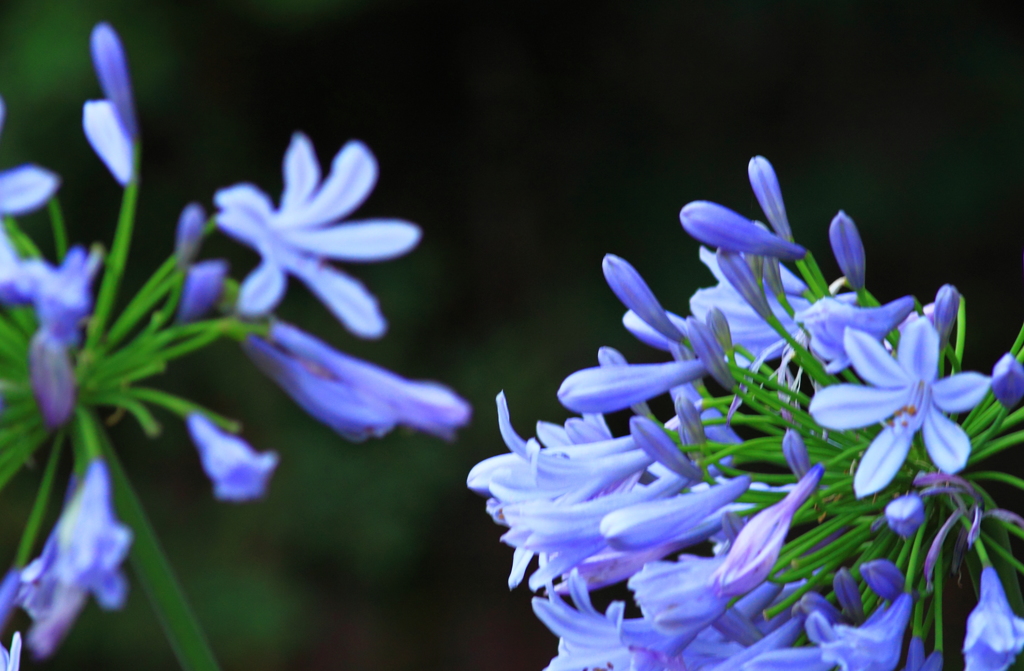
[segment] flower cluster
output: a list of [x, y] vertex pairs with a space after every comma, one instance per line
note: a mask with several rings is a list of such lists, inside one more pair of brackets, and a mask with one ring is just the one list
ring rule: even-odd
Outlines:
[[[1024, 420], [1024, 409], [1013, 410], [1024, 394], [1024, 330], [990, 375], [962, 371], [966, 300], [949, 284], [926, 306], [910, 295], [882, 304], [866, 289], [864, 248], [854, 221], [841, 210], [830, 223], [829, 239], [843, 277], [829, 283], [808, 251], [794, 241], [775, 171], [766, 158], [753, 158], [748, 178], [769, 225], [754, 221], [718, 204], [692, 201], [679, 212], [683, 229], [703, 244], [699, 256], [717, 282], [691, 296], [689, 318], [667, 311], [634, 267], [619, 257], [606, 255], [603, 267], [608, 284], [627, 309], [622, 323], [637, 339], [671, 357], [664, 363], [631, 364], [611, 347], [598, 351], [598, 366], [570, 374], [557, 393], [563, 406], [582, 415], [560, 425], [538, 421], [534, 438], [524, 439], [512, 426], [504, 393], [498, 396], [498, 424], [509, 453], [489, 458], [472, 469], [467, 486], [484, 497], [494, 522], [508, 528], [501, 540], [515, 549], [509, 585], [515, 587], [529, 575], [535, 613], [561, 641], [548, 670], [709, 670], [894, 671], [904, 657], [907, 671], [940, 670], [943, 640], [942, 594], [945, 578], [968, 569], [981, 589], [968, 623], [962, 650], [968, 671], [1004, 671], [1024, 647], [1024, 623], [1007, 598], [1024, 566], [1010, 551], [1008, 532], [1024, 538], [1024, 518], [998, 507], [981, 483], [993, 479], [1024, 489], [1021, 479], [973, 467], [988, 457], [1024, 441], [1024, 434], [1006, 432]], [[625, 618], [626, 602], [614, 600], [602, 614], [592, 604], [590, 592], [624, 581], [642, 617]], [[629, 410], [629, 435], [614, 436], [604, 415]], [[668, 394], [676, 415], [658, 418], [647, 401]]]
[[[217, 668], [121, 465], [104, 428], [126, 414], [134, 417], [151, 437], [160, 431], [154, 407], [184, 420], [217, 500], [240, 502], [262, 498], [279, 460], [277, 452], [257, 452], [238, 435], [241, 425], [191, 401], [142, 384], [172, 362], [222, 338], [235, 339], [252, 361], [314, 418], [353, 442], [381, 436], [400, 425], [449, 440], [471, 417], [468, 403], [439, 383], [410, 380], [341, 352], [272, 314], [284, 298], [289, 274], [302, 282], [355, 337], [380, 338], [388, 327], [376, 299], [363, 284], [333, 264], [379, 262], [407, 254], [422, 236], [417, 225], [397, 219], [348, 219], [371, 193], [377, 178], [377, 162], [367, 146], [353, 140], [340, 149], [324, 178], [310, 139], [296, 132], [284, 156], [284, 191], [278, 204], [252, 183], [220, 189], [212, 197], [217, 210], [209, 219], [199, 203], [185, 205], [178, 222], [173, 253], [116, 314], [135, 221], [142, 143], [124, 48], [114, 29], [101, 22], [91, 33], [91, 54], [104, 98], [84, 103], [82, 122], [86, 138], [123, 191], [121, 211], [110, 248], [69, 246], [57, 193], [61, 181], [54, 173], [31, 164], [0, 172], [0, 321], [0, 486], [8, 482], [49, 438], [53, 444], [13, 566], [0, 586], [0, 624], [19, 606], [33, 619], [26, 644], [38, 659], [53, 654], [91, 595], [103, 610], [121, 608], [129, 590], [121, 565], [130, 554], [137, 577], [146, 587], [184, 668]], [[197, 260], [204, 237], [217, 230], [255, 249], [261, 262], [241, 283], [231, 279], [224, 259]], [[67, 441], [73, 449], [73, 469], [62, 513], [38, 556], [31, 560]], [[50, 211], [56, 260], [46, 260], [15, 218], [45, 207]], [[18, 669], [21, 639], [16, 633], [10, 654], [0, 646], [3, 671]], [[0, 128], [6, 110], [0, 100]]]

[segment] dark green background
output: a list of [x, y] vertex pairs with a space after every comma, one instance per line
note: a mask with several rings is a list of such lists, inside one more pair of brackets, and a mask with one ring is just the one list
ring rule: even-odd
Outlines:
[[[148, 442], [128, 419], [116, 428], [117, 443], [225, 669], [542, 670], [557, 644], [532, 615], [525, 587], [510, 594], [504, 585], [511, 558], [478, 498], [464, 490], [465, 473], [479, 459], [504, 450], [496, 429], [493, 397], [504, 388], [518, 429], [528, 435], [535, 419], [564, 420], [554, 394], [564, 375], [593, 363], [599, 345], [614, 345], [635, 361], [659, 360], [618, 326], [622, 309], [602, 281], [600, 259], [609, 251], [631, 260], [670, 309], [685, 313], [688, 295], [711, 281], [676, 216], [689, 200], [710, 199], [759, 217], [744, 171], [750, 155], [765, 154], [779, 171], [794, 231], [835, 276], [825, 230], [840, 207], [856, 220], [869, 253], [868, 285], [883, 300], [914, 292], [926, 303], [943, 282], [955, 283], [969, 299], [968, 366], [986, 371], [1013, 340], [1022, 317], [1021, 253], [1024, 237], [1024, 13], [1019, 2], [631, 2], [340, 0], [105, 1], [3, 0], [0, 4], [0, 92], [9, 103], [0, 166], [35, 160], [65, 177], [61, 195], [75, 241], [109, 240], [120, 194], [80, 132], [81, 103], [100, 94], [88, 60], [88, 33], [97, 20], [113, 21], [129, 51], [144, 136], [143, 188], [128, 287], [170, 252], [176, 215], [188, 199], [209, 204], [214, 190], [245, 179], [278, 194], [281, 156], [295, 128], [310, 134], [325, 164], [348, 137], [366, 140], [381, 161], [381, 181], [360, 215], [396, 215], [422, 224], [425, 242], [406, 259], [353, 270], [378, 294], [392, 327], [384, 341], [364, 344], [349, 336], [295, 283], [280, 314], [342, 347], [411, 376], [444, 380], [474, 402], [476, 418], [454, 444], [402, 433], [353, 446], [312, 422], [227, 342], [182, 362], [158, 382], [244, 421], [249, 441], [282, 454], [268, 500], [248, 506], [216, 504], [181, 425], [168, 416], [163, 438]], [[175, 663], [141, 591], [134, 585], [127, 609], [107, 615], [90, 604], [49, 669], [172, 669]], [[39, 473], [28, 472], [0, 495], [0, 561], [12, 556]], [[203, 256], [229, 256], [238, 279], [254, 265], [254, 253], [214, 238]], [[46, 220], [33, 216], [27, 227], [49, 248]]]

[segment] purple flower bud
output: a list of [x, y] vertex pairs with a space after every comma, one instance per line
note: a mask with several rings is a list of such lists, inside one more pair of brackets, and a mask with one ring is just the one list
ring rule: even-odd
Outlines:
[[175, 246], [175, 252], [177, 267], [183, 271], [191, 265], [198, 253], [203, 236], [206, 219], [206, 213], [200, 204], [194, 202], [186, 205], [180, 214], [176, 229]]
[[690, 342], [694, 352], [710, 374], [725, 390], [732, 390], [736, 384], [725, 359], [725, 354], [719, 342], [710, 328], [691, 316], [687, 321], [687, 330]]
[[720, 248], [715, 256], [721, 273], [732, 286], [754, 310], [759, 315], [767, 322], [774, 318], [762, 287], [746, 262], [740, 254], [725, 250]]
[[221, 501], [243, 502], [263, 498], [267, 483], [278, 463], [279, 458], [276, 452], [256, 453], [249, 444], [237, 437], [222, 431], [201, 414], [193, 413], [188, 416], [186, 422], [193, 441], [197, 447], [204, 470], [214, 484], [214, 496]]
[[789, 529], [792, 517], [816, 488], [825, 470], [823, 464], [816, 464], [781, 501], [763, 510], [749, 520], [730, 549], [725, 561], [712, 577], [711, 585], [716, 594], [723, 596], [737, 596], [752, 590], [767, 578], [776, 561]]
[[904, 538], [908, 538], [913, 535], [925, 520], [924, 504], [920, 496], [915, 491], [892, 500], [885, 508], [885, 517], [890, 528], [896, 533]]
[[820, 594], [816, 592], [808, 592], [801, 597], [794, 608], [808, 615], [813, 612], [818, 611], [822, 613], [830, 623], [835, 623], [843, 621], [843, 617], [839, 610]]
[[1005, 353], [993, 367], [991, 388], [994, 395], [1001, 404], [1008, 409], [1016, 405], [1024, 395], [1024, 367], [1011, 353]]
[[958, 314], [961, 296], [958, 290], [953, 285], [947, 284], [941, 287], [936, 295], [933, 314], [933, 323], [940, 336], [940, 347], [944, 347], [947, 343], [954, 322]]
[[566, 378], [558, 391], [558, 399], [568, 409], [582, 413], [601, 413], [618, 411], [666, 392], [672, 388], [700, 378], [706, 373], [704, 366], [699, 360], [651, 364], [638, 364], [590, 368], [577, 371]]
[[626, 307], [636, 313], [640, 318], [667, 338], [676, 341], [682, 340], [683, 335], [672, 322], [646, 283], [632, 265], [618, 256], [607, 254], [604, 258], [602, 265], [606, 280], [613, 291]]
[[865, 581], [874, 592], [884, 599], [893, 601], [904, 592], [905, 575], [889, 559], [878, 559], [861, 564], [860, 571]]
[[730, 328], [727, 319], [722, 311], [716, 307], [712, 307], [706, 314], [705, 321], [706, 325], [710, 328], [723, 350], [730, 350], [733, 346]]
[[856, 624], [864, 621], [863, 604], [857, 583], [846, 567], [842, 567], [836, 573], [833, 580], [833, 590], [844, 613]]
[[789, 261], [802, 259], [806, 254], [806, 250], [800, 245], [783, 239], [758, 227], [750, 220], [727, 208], [717, 204], [705, 201], [695, 201], [684, 206], [680, 212], [680, 220], [686, 232], [703, 244], [733, 252], [742, 252], [765, 256], [770, 256]]
[[767, 257], [764, 261], [762, 275], [764, 284], [775, 297], [780, 300], [785, 296], [786, 292], [781, 273], [780, 263], [777, 258]]
[[865, 252], [855, 223], [843, 211], [839, 211], [830, 224], [829, 236], [833, 252], [839, 266], [851, 287], [856, 290], [862, 289], [865, 284]]
[[776, 174], [770, 162], [762, 156], [754, 156], [748, 164], [748, 175], [751, 186], [762, 209], [777, 234], [790, 242], [793, 238]]
[[680, 394], [675, 398], [675, 405], [678, 421], [678, 429], [681, 441], [686, 445], [700, 445], [706, 442], [706, 436], [700, 412], [688, 398]]
[[796, 475], [798, 479], [803, 477], [810, 469], [810, 460], [805, 443], [801, 435], [792, 429], [787, 429], [782, 441], [782, 450], [786, 460], [792, 472]]
[[92, 31], [90, 43], [93, 64], [104, 95], [113, 105], [119, 120], [127, 134], [134, 141], [138, 136], [138, 127], [135, 114], [131, 83], [124, 49], [119, 37], [110, 24], [103, 22], [96, 25]]
[[668, 435], [663, 428], [647, 417], [635, 416], [630, 419], [630, 433], [637, 445], [652, 458], [681, 476], [692, 481], [699, 481], [702, 477], [702, 472], [681, 450]]
[[228, 271], [228, 262], [221, 259], [213, 259], [200, 262], [190, 267], [185, 278], [176, 318], [179, 323], [187, 323], [201, 318], [214, 307], [219, 300], [223, 291], [224, 281]]
[[45, 425], [49, 429], [54, 429], [64, 424], [70, 417], [74, 409], [77, 393], [77, 384], [72, 365], [67, 352], [67, 346], [51, 337], [48, 331], [40, 329], [31, 340], [29, 359], [30, 376], [33, 393]]
[[1009, 667], [1024, 647], [1024, 619], [1015, 616], [1009, 605], [998, 574], [990, 565], [982, 569], [980, 585], [980, 595], [977, 605], [968, 618], [963, 650], [967, 671], [1003, 671]]

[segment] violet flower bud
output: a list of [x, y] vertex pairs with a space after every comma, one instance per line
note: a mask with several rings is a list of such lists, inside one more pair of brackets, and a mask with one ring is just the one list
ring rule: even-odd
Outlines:
[[897, 534], [905, 538], [911, 537], [925, 520], [924, 504], [920, 496], [915, 491], [905, 495], [892, 500], [885, 508], [885, 516], [889, 527]]
[[810, 460], [805, 443], [801, 435], [792, 429], [787, 429], [782, 441], [782, 449], [787, 463], [794, 474], [799, 478], [803, 478], [810, 468]]
[[795, 604], [794, 609], [808, 615], [812, 612], [818, 611], [822, 613], [830, 623], [838, 623], [843, 621], [843, 617], [839, 610], [820, 594], [816, 592], [808, 592], [802, 596], [800, 600]]
[[736, 383], [725, 359], [725, 354], [715, 335], [709, 327], [691, 316], [687, 321], [687, 329], [690, 342], [694, 352], [710, 374], [724, 389], [729, 390], [733, 389]]
[[806, 255], [806, 251], [802, 246], [779, 237], [756, 226], [753, 222], [732, 210], [720, 205], [705, 201], [695, 201], [684, 206], [680, 212], [680, 221], [687, 233], [703, 244], [737, 253], [741, 252], [773, 257], [790, 261], [802, 259]]
[[118, 35], [109, 23], [101, 22], [94, 27], [91, 34], [90, 43], [93, 65], [105, 97], [113, 104], [118, 119], [129, 137], [134, 141], [138, 136], [138, 127], [135, 114], [131, 83], [124, 48]]
[[720, 309], [716, 307], [712, 307], [708, 311], [705, 318], [705, 323], [712, 332], [723, 350], [728, 350], [732, 349], [733, 345], [731, 334], [731, 330], [726, 317]]
[[29, 365], [32, 391], [47, 429], [54, 429], [64, 424], [72, 416], [77, 396], [77, 383], [66, 345], [53, 338], [48, 330], [39, 329], [31, 341], [29, 355]]
[[831, 222], [829, 230], [829, 237], [835, 258], [849, 285], [856, 290], [862, 289], [865, 284], [865, 252], [856, 224], [841, 209]]
[[773, 228], [778, 235], [786, 240], [792, 241], [793, 238], [776, 174], [770, 162], [762, 156], [754, 156], [748, 164], [748, 175], [751, 186], [762, 209]]
[[940, 347], [946, 347], [953, 324], [957, 317], [959, 309], [961, 295], [954, 285], [946, 284], [941, 287], [936, 295], [933, 314], [934, 325], [940, 336]]
[[889, 559], [877, 559], [862, 564], [860, 568], [861, 575], [870, 588], [883, 599], [893, 601], [904, 592], [905, 575]]
[[659, 364], [633, 364], [625, 366], [615, 366], [588, 368], [573, 373], [564, 380], [557, 394], [560, 401], [567, 409], [582, 413], [603, 413], [621, 410], [664, 393], [672, 388], [698, 379], [706, 373], [705, 367], [699, 360], [677, 361]]
[[190, 267], [185, 278], [176, 318], [178, 323], [187, 323], [199, 319], [212, 309], [220, 299], [223, 291], [224, 281], [228, 271], [228, 262], [219, 258], [200, 262]]
[[864, 622], [863, 604], [857, 583], [846, 567], [842, 567], [835, 574], [833, 582], [833, 590], [844, 613], [856, 623]]
[[675, 400], [675, 407], [679, 423], [678, 430], [682, 443], [688, 445], [700, 445], [706, 442], [706, 435], [700, 413], [692, 402], [680, 393]]
[[191, 265], [198, 253], [202, 240], [206, 217], [206, 213], [200, 204], [193, 202], [186, 205], [180, 214], [176, 229], [175, 246], [176, 261], [178, 269], [184, 271]]
[[668, 435], [663, 428], [649, 418], [641, 416], [635, 416], [630, 419], [630, 433], [634, 441], [647, 455], [681, 476], [691, 481], [701, 481], [703, 472], [682, 452], [680, 448]]
[[636, 313], [640, 318], [667, 338], [676, 341], [682, 340], [683, 335], [672, 322], [646, 283], [632, 265], [618, 256], [607, 254], [604, 258], [602, 266], [606, 280], [614, 293], [626, 307]]
[[774, 317], [762, 287], [746, 262], [740, 254], [720, 248], [715, 256], [720, 270], [728, 282], [761, 317], [767, 321]]
[[991, 388], [996, 399], [1007, 409], [1014, 407], [1024, 396], [1024, 367], [1011, 353], [1005, 353], [993, 367]]
[[992, 566], [985, 566], [982, 571], [980, 583], [980, 595], [977, 605], [968, 617], [963, 652], [967, 671], [1003, 671], [1009, 667], [1024, 647], [1024, 619], [1015, 616], [1009, 605], [998, 574]]
[[220, 430], [211, 422], [199, 413], [191, 413], [186, 421], [190, 435], [198, 450], [204, 470], [214, 485], [214, 495], [218, 500], [237, 502], [250, 501], [264, 496], [268, 481], [280, 460], [274, 451], [258, 453], [244, 440]]

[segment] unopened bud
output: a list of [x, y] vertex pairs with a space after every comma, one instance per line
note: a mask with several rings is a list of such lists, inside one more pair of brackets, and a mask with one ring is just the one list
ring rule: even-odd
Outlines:
[[947, 284], [941, 287], [936, 295], [933, 314], [934, 325], [940, 336], [940, 347], [946, 346], [954, 322], [958, 314], [961, 297], [955, 286]]
[[1024, 396], [1024, 367], [1012, 354], [1008, 353], [1003, 355], [993, 368], [991, 388], [996, 399], [1007, 409], [1014, 407]]
[[786, 460], [791, 470], [798, 478], [802, 478], [810, 468], [810, 461], [804, 440], [800, 434], [792, 429], [787, 429], [782, 441], [782, 449]]
[[841, 210], [832, 220], [829, 231], [829, 237], [835, 258], [849, 285], [857, 291], [865, 286], [865, 251], [855, 223]]

